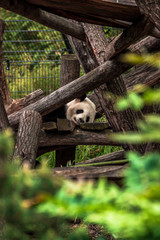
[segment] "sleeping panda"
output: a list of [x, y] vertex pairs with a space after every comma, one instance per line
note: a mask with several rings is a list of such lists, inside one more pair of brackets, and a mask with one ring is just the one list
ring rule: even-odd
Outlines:
[[43, 116], [43, 121], [46, 122], [50, 122], [52, 121], [57, 122], [57, 118], [61, 118], [62, 119], [66, 118], [71, 121], [72, 121], [77, 125], [81, 124], [82, 123], [90, 123], [94, 122], [96, 114], [96, 107], [94, 103], [88, 98], [87, 98], [85, 94], [84, 96], [75, 99], [58, 109], [50, 113], [45, 116]]
[[66, 117], [67, 119], [72, 121], [77, 125], [84, 123], [93, 123], [95, 119], [96, 113], [96, 107], [94, 103], [88, 98], [85, 96], [83, 96], [80, 98], [75, 99], [67, 104], [66, 105]]

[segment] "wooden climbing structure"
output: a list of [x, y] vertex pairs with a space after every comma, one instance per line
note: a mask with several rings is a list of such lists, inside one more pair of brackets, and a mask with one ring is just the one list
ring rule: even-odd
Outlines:
[[[160, 75], [160, 70], [144, 64], [135, 68], [123, 76], [121, 75], [134, 66], [129, 64], [120, 62], [120, 54], [127, 51], [140, 54], [145, 51], [151, 53], [160, 51], [160, 2], [153, 0], [88, 0], [84, 1], [72, 0], [27, 0], [23, 1], [19, 0], [0, 0], [0, 7], [7, 9], [35, 21], [66, 34], [86, 74], [80, 78], [76, 73], [70, 81], [66, 79], [59, 89], [47, 96], [41, 95], [30, 102], [34, 93], [18, 102], [23, 102], [23, 106], [17, 102], [11, 102], [3, 71], [3, 66], [0, 70], [0, 110], [2, 114], [0, 116], [0, 125], [2, 130], [10, 125], [13, 129], [17, 129], [20, 121], [23, 127], [23, 121], [27, 122], [26, 117], [36, 119], [41, 127], [41, 115], [44, 116], [62, 106], [73, 99], [79, 97], [88, 92], [94, 90], [90, 97], [95, 103], [99, 112], [103, 112], [108, 120], [110, 127], [107, 131], [121, 132], [133, 131], [137, 131], [136, 121], [142, 118], [145, 112], [159, 111], [159, 107], [155, 109], [151, 107], [142, 111], [134, 111], [130, 109], [119, 112], [114, 109], [115, 99], [111, 96], [125, 96], [128, 90], [133, 88], [135, 84], [142, 83], [153, 87], [159, 83]], [[109, 137], [110, 132], [106, 134], [106, 130], [96, 131], [87, 131], [83, 129], [76, 129], [69, 125], [70, 130], [62, 134], [54, 131], [48, 131], [42, 132], [37, 129], [36, 136], [39, 141], [33, 151], [39, 155], [45, 152], [53, 150], [59, 151], [59, 159], [62, 158], [62, 149], [70, 154], [74, 152], [76, 144], [96, 144], [112, 145], [116, 144], [111, 141]], [[120, 166], [83, 167], [64, 169], [55, 168], [53, 174], [60, 174], [76, 178], [76, 176], [92, 178], [103, 176], [113, 179], [121, 178], [122, 174], [121, 169], [125, 168], [125, 164]], [[149, 144], [132, 145], [127, 144], [122, 146], [123, 150], [117, 153], [105, 157], [107, 162], [109, 157], [114, 160], [124, 158], [124, 152], [127, 150], [135, 150], [142, 154], [149, 150], [155, 149], [159, 150], [159, 145]], [[106, 37], [103, 30], [103, 26], [117, 27], [123, 29], [122, 33], [110, 41]], [[0, 39], [0, 54], [2, 54], [1, 46], [3, 38], [3, 34], [4, 24], [1, 20]], [[66, 163], [67, 159], [58, 162], [57, 167]], [[30, 164], [34, 166], [35, 156]], [[33, 117], [34, 112], [38, 112], [40, 114]], [[21, 154], [17, 152], [22, 159]]]

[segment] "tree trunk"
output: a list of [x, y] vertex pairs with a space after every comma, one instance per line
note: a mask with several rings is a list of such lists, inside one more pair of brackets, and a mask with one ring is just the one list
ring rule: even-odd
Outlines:
[[1, 131], [9, 127], [10, 126], [6, 112], [4, 107], [3, 100], [1, 93], [1, 90], [0, 92], [0, 131]]
[[0, 89], [2, 96], [4, 105], [8, 105], [10, 104], [12, 100], [11, 100], [9, 91], [5, 76], [4, 71], [2, 56], [2, 48], [3, 36], [5, 25], [4, 20], [3, 22], [0, 18]]
[[123, 150], [119, 150], [121, 151], [118, 151], [107, 154], [97, 157], [94, 158], [89, 160], [83, 161], [85, 162], [77, 163], [76, 165], [88, 164], [97, 163], [101, 163], [111, 161], [120, 160], [125, 159], [125, 151]]
[[101, 177], [105, 178], [104, 177], [111, 181], [115, 181], [116, 182], [122, 179], [123, 175], [123, 172], [125, 168], [125, 166], [110, 166], [94, 167], [90, 166], [86, 167], [86, 166], [84, 167], [70, 167], [64, 168], [66, 167], [61, 168], [57, 168], [53, 169], [53, 176], [62, 176], [67, 178], [76, 179], [96, 179]]
[[[75, 55], [69, 54], [71, 55], [64, 55], [62, 58], [61, 63], [60, 82], [60, 86], [62, 87], [79, 77], [80, 73], [80, 65], [76, 55]], [[75, 157], [76, 146], [72, 146], [67, 149], [63, 149], [59, 150], [56, 151], [56, 162], [55, 167], [66, 166], [67, 162], [70, 161], [71, 161], [72, 165], [74, 163]]]
[[42, 122], [42, 118], [40, 114], [34, 111], [24, 111], [20, 118], [20, 122], [17, 137], [17, 141], [15, 153], [15, 157], [19, 157], [21, 159], [22, 163], [22, 165], [26, 165], [30, 168], [34, 168], [35, 166], [35, 162], [37, 153], [39, 138], [40, 131]]

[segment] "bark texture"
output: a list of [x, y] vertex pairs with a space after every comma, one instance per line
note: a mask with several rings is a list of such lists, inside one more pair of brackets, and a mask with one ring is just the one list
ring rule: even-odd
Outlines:
[[[66, 55], [62, 56], [61, 66], [60, 79], [60, 86], [62, 87], [79, 77], [80, 73], [80, 65], [76, 55], [70, 54], [71, 55]], [[56, 160], [55, 167], [66, 166], [67, 162], [70, 161], [71, 161], [72, 165], [74, 163], [75, 157], [76, 146], [72, 146], [67, 149], [63, 149], [59, 150], [56, 151]]]
[[2, 53], [3, 55], [2, 50], [3, 34], [4, 33], [5, 25], [4, 21], [0, 19], [0, 89], [2, 96], [4, 104], [5, 105], [9, 105], [11, 102], [10, 94], [6, 80], [4, 70], [3, 64]]
[[13, 100], [11, 104], [8, 106], [6, 106], [6, 111], [8, 115], [13, 113], [14, 112], [18, 111], [31, 104], [44, 97], [44, 94], [42, 90], [40, 89], [37, 90], [31, 93], [23, 98], [17, 100]]
[[20, 118], [20, 122], [17, 136], [17, 140], [15, 153], [15, 157], [19, 157], [21, 159], [22, 163], [22, 165], [26, 165], [30, 168], [34, 168], [35, 166], [35, 161], [37, 153], [38, 146], [39, 140], [39, 135], [41, 127], [42, 121], [41, 115], [38, 113], [34, 111], [24, 111]]

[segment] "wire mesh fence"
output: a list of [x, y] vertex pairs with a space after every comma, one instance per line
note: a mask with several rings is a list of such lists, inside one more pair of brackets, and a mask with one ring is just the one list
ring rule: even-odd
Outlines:
[[[33, 21], [22, 18], [23, 19], [17, 20], [5, 20], [6, 25], [4, 34], [3, 49], [3, 60], [5, 72], [6, 77], [11, 95], [14, 99], [23, 97], [25, 95], [30, 93], [39, 88], [43, 90], [46, 95], [59, 88], [60, 84], [60, 74], [61, 56], [66, 53], [74, 53], [69, 43], [67, 38], [61, 33], [46, 27]], [[107, 27], [104, 29], [105, 33], [109, 39], [118, 34], [120, 30]]]
[[[60, 65], [61, 55], [67, 52], [71, 52], [72, 50], [65, 37], [65, 36], [58, 32], [41, 25], [32, 21], [28, 20], [9, 20], [5, 21], [6, 25], [4, 34], [3, 49], [3, 60], [5, 72], [6, 77], [11, 94], [12, 98], [19, 98], [39, 88], [40, 88], [47, 94], [55, 90], [59, 87], [60, 71]], [[68, 45], [70, 47], [67, 49]]]

